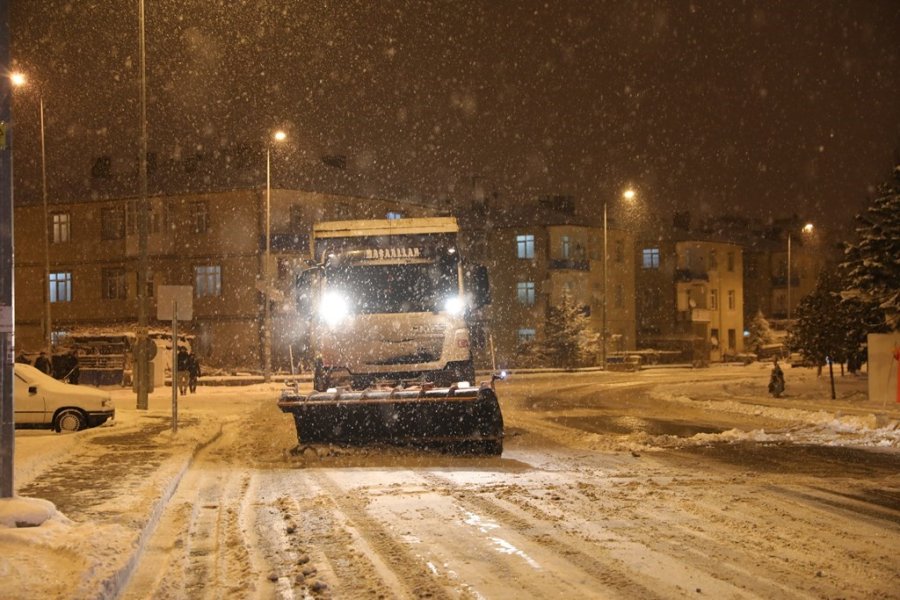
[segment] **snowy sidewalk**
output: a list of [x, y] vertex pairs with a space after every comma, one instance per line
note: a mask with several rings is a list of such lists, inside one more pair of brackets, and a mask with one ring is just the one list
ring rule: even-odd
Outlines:
[[[136, 411], [132, 394], [121, 392], [116, 394], [117, 420], [107, 425], [75, 434], [61, 435], [45, 431], [17, 431], [16, 464], [16, 498], [0, 501], [0, 526], [0, 551], [0, 597], [89, 598], [114, 598], [137, 564], [143, 547], [197, 451], [219, 436], [224, 421], [235, 416], [215, 418], [215, 410], [196, 410], [192, 407], [215, 402], [199, 400], [202, 396], [184, 398], [178, 433], [172, 433], [169, 400], [160, 393], [151, 399], [151, 411]], [[41, 527], [16, 527], [7, 520], [20, 521], [36, 511]]]

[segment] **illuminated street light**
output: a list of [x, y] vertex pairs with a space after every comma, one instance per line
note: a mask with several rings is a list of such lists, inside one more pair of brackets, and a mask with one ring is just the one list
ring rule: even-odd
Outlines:
[[[602, 311], [601, 348], [601, 360], [603, 369], [606, 370], [607, 366], [607, 343], [608, 339], [607, 322], [608, 288], [608, 235], [607, 212], [607, 202], [604, 200], [603, 209], [603, 294]], [[631, 201], [635, 199], [636, 193], [633, 189], [629, 188], [622, 193], [622, 199]]]
[[[792, 235], [790, 231], [788, 231], [787, 242], [787, 319], [791, 320], [791, 292], [792, 282], [791, 278], [792, 274], [792, 270], [791, 245]], [[814, 228], [813, 223], [807, 223], [801, 228], [801, 232], [805, 234], [811, 234]]]
[[[263, 351], [264, 355], [264, 381], [268, 383], [271, 379], [271, 347], [272, 343], [270, 297], [270, 287], [271, 283], [270, 272], [271, 230], [270, 224], [271, 220], [271, 158], [272, 142], [266, 144], [266, 242], [264, 264], [264, 345]], [[285, 140], [287, 136], [284, 131], [278, 130], [273, 133], [272, 138], [273, 142], [280, 142]]]
[[[49, 247], [50, 243], [47, 181], [45, 139], [45, 128], [43, 91], [38, 87], [40, 126], [41, 165], [42, 189], [43, 219], [44, 265], [43, 290], [44, 317], [43, 332], [44, 344], [49, 353], [52, 349], [52, 328], [50, 295], [49, 290], [50, 270]], [[27, 86], [27, 79], [23, 73], [15, 72], [10, 75], [10, 82], [17, 87]]]

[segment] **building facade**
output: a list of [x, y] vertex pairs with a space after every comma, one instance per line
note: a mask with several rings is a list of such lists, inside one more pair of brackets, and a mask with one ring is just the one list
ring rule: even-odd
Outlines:
[[[492, 304], [490, 308], [489, 329], [495, 365], [499, 367], [522, 365], [521, 348], [543, 337], [548, 307], [559, 305], [564, 295], [568, 295], [587, 315], [591, 332], [597, 335], [599, 344], [603, 343], [603, 303], [606, 302], [606, 346], [608, 354], [635, 348], [635, 327], [633, 235], [617, 228], [608, 228], [606, 238], [609, 255], [606, 278], [603, 273], [604, 233], [602, 225], [593, 224], [570, 211], [565, 197], [549, 197], [523, 203], [519, 210], [503, 219], [495, 219], [490, 228], [482, 233], [489, 241], [475, 257], [487, 265], [491, 279]], [[591, 363], [599, 365], [602, 355], [602, 346], [598, 345]], [[477, 233], [479, 224], [472, 224]]]
[[[260, 365], [263, 340], [267, 214], [269, 218], [269, 262], [273, 368], [289, 370], [290, 345], [296, 340], [298, 322], [291, 290], [296, 272], [308, 255], [311, 224], [323, 220], [396, 216], [426, 216], [428, 209], [379, 199], [338, 196], [283, 189], [272, 190], [268, 208], [265, 190], [253, 188], [214, 193], [149, 198], [148, 256], [150, 269], [147, 291], [151, 328], [168, 328], [168, 323], [156, 321], [156, 290], [161, 284], [193, 287], [193, 319], [179, 326], [182, 333], [193, 334], [197, 350], [205, 363], [225, 367]], [[15, 251], [16, 343], [19, 349], [35, 351], [44, 347], [44, 293], [48, 293], [53, 337], [57, 344], [72, 332], [116, 329], [133, 331], [138, 321], [137, 267], [139, 256], [135, 199], [111, 199], [50, 205], [46, 227], [49, 237], [49, 283], [44, 285], [43, 207], [36, 205], [16, 206]]]
[[722, 242], [695, 240], [657, 240], [640, 243], [637, 258], [639, 264], [636, 270], [638, 315], [637, 335], [639, 347], [681, 351], [697, 362], [717, 361], [744, 352], [744, 318], [743, 253], [740, 245]]

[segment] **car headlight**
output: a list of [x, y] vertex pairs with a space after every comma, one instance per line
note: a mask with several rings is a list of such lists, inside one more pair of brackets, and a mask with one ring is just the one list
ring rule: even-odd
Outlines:
[[459, 315], [463, 313], [465, 306], [465, 304], [462, 298], [458, 296], [451, 296], [445, 300], [444, 307], [445, 311], [453, 315]]
[[335, 326], [345, 319], [349, 314], [349, 304], [346, 297], [342, 294], [338, 292], [327, 292], [322, 296], [319, 308], [319, 314], [322, 320], [329, 326]]

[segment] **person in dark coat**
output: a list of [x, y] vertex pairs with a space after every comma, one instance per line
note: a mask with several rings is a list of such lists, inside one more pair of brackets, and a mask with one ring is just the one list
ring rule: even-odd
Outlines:
[[187, 350], [184, 346], [179, 346], [176, 356], [177, 378], [177, 384], [181, 395], [185, 395], [187, 392], [189, 376], [190, 360], [190, 356]]
[[17, 363], [30, 365], [32, 363], [31, 362], [27, 355], [23, 352], [16, 357], [15, 362]]
[[189, 376], [188, 383], [190, 393], [195, 393], [198, 384], [198, 380], [201, 375], [200, 362], [192, 350], [189, 355], [188, 372]]
[[68, 365], [69, 369], [67, 375], [67, 379], [69, 383], [77, 385], [79, 383], [80, 373], [80, 365], [78, 355], [78, 350], [74, 349], [68, 353]]
[[39, 370], [46, 374], [50, 375], [52, 368], [51, 362], [47, 355], [45, 351], [41, 351], [34, 363], [34, 366]]

